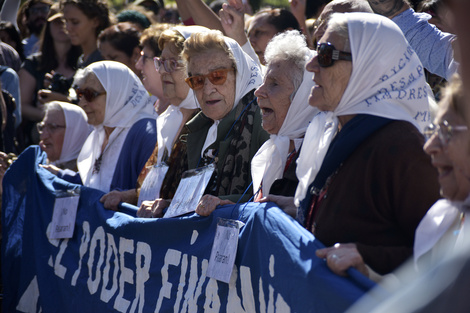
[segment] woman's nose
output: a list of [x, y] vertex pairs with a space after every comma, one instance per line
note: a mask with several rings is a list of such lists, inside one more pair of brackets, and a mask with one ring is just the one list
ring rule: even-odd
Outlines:
[[310, 72], [317, 72], [319, 70], [318, 57], [316, 54], [306, 65], [306, 70]]
[[264, 82], [261, 86], [256, 89], [254, 95], [258, 98], [265, 98], [265, 87]]
[[436, 131], [425, 143], [423, 150], [429, 155], [431, 155], [439, 152], [442, 151], [443, 146], [442, 145], [441, 141]]

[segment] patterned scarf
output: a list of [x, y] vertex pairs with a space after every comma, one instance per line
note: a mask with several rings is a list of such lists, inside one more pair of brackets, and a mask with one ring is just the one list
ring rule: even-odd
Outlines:
[[[254, 96], [253, 92], [249, 92], [241, 101], [240, 105], [235, 108], [235, 117], [240, 117], [235, 123], [229, 134], [230, 143], [227, 150], [225, 159], [221, 160], [216, 157], [216, 162], [223, 162], [222, 170], [220, 174], [217, 166], [205, 192], [211, 194], [218, 196], [237, 194], [243, 194], [251, 180], [250, 168], [251, 168], [250, 148], [254, 126], [254, 117], [256, 112], [259, 108]], [[211, 163], [206, 159], [204, 163]], [[251, 188], [249, 193], [252, 193]]]

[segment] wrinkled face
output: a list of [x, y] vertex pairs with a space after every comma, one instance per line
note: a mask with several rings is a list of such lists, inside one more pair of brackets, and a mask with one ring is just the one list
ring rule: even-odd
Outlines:
[[292, 76], [293, 66], [290, 62], [284, 61], [277, 61], [269, 64], [264, 80], [264, 83], [256, 90], [255, 94], [258, 98], [258, 103], [262, 113], [262, 126], [269, 134], [277, 134], [279, 131], [285, 119], [291, 103], [290, 97], [294, 90], [294, 85], [291, 78]]
[[[431, 156], [432, 163], [438, 172], [439, 181], [441, 188], [441, 195], [450, 200], [464, 201], [470, 191], [470, 182], [458, 167], [459, 161], [467, 163], [470, 161], [468, 154], [469, 140], [469, 131], [455, 131], [447, 144], [441, 142], [437, 132], [425, 143], [424, 148], [425, 152]], [[439, 125], [445, 120], [452, 126], [464, 125], [463, 119], [456, 114], [448, 105], [444, 104], [440, 109], [434, 122], [435, 125]]]
[[47, 110], [43, 122], [43, 128], [40, 134], [40, 140], [39, 145], [42, 150], [46, 153], [48, 158], [51, 163], [60, 159], [65, 133], [65, 117], [63, 111], [59, 109]]
[[136, 69], [140, 71], [142, 79], [142, 82], [147, 91], [161, 99], [163, 96], [162, 82], [160, 73], [156, 69], [153, 60], [155, 56], [152, 49], [147, 46], [144, 46], [141, 53], [139, 58], [136, 64]]
[[50, 22], [50, 31], [51, 35], [54, 40], [54, 41], [63, 42], [70, 42], [70, 39], [66, 31], [65, 26], [65, 20], [64, 20], [60, 18], [57, 18]]
[[83, 45], [91, 40], [96, 41], [96, 36], [95, 31], [99, 24], [98, 19], [89, 19], [79, 8], [72, 4], [69, 4], [64, 7], [63, 11], [64, 17], [66, 21], [66, 29], [73, 45]]
[[86, 114], [88, 119], [88, 124], [95, 126], [102, 124], [104, 122], [106, 107], [106, 92], [104, 88], [101, 84], [97, 77], [93, 75], [90, 75], [84, 79], [78, 87], [83, 91], [88, 90], [97, 96], [89, 101], [84, 96], [79, 99], [79, 106], [82, 107]]
[[[189, 91], [189, 87], [184, 80], [186, 76], [184, 69], [182, 66], [177, 67], [177, 69], [171, 73], [166, 70], [164, 66], [161, 66], [158, 71], [160, 72], [163, 89], [163, 93], [164, 97], [169, 99], [171, 104], [178, 106], [187, 96]], [[169, 60], [181, 61], [180, 55], [176, 53], [176, 46], [172, 43], [166, 43], [162, 51], [161, 58], [162, 61]]]
[[103, 42], [99, 42], [98, 48], [102, 56], [105, 60], [109, 60], [116, 61], [122, 63], [132, 70], [136, 75], [140, 76], [135, 66], [135, 56], [129, 56], [124, 52], [115, 48], [109, 41], [105, 41]]
[[272, 38], [278, 33], [277, 29], [271, 24], [267, 23], [268, 15], [266, 14], [263, 14], [256, 16], [251, 20], [250, 25], [248, 31], [248, 36], [250, 43], [258, 56], [262, 64], [265, 64], [264, 55], [265, 50], [267, 45]]
[[[315, 73], [314, 77], [314, 81], [316, 84], [312, 89], [309, 99], [309, 104], [317, 108], [322, 111], [334, 111], [337, 107], [349, 82], [352, 71], [352, 61], [339, 60], [335, 61], [333, 65], [329, 67], [320, 67], [318, 62], [317, 55], [306, 66], [307, 70]], [[338, 50], [344, 51], [344, 39], [334, 33], [327, 30], [319, 43], [329, 42]]]
[[[219, 120], [226, 116], [233, 108], [235, 99], [235, 94], [236, 76], [235, 71], [227, 71], [227, 78], [223, 84], [219, 85], [215, 85], [206, 77], [204, 80], [204, 85], [201, 89], [193, 90], [204, 114], [212, 120]], [[205, 75], [215, 70], [224, 69], [229, 69], [234, 67], [233, 61], [229, 58], [225, 52], [218, 50], [209, 50], [192, 56], [189, 61], [188, 68], [188, 76]]]

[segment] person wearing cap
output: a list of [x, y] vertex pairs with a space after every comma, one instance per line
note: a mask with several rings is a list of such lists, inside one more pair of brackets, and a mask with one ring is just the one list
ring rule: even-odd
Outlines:
[[[39, 138], [34, 124], [42, 120], [44, 112], [42, 103], [48, 102], [54, 100], [67, 101], [67, 93], [75, 73], [75, 68], [80, 52], [79, 47], [73, 46], [65, 31], [64, 22], [61, 12], [59, 13], [58, 5], [53, 5], [50, 10], [48, 18], [40, 39], [40, 51], [26, 59], [18, 73], [20, 81], [21, 101], [21, 105], [23, 120], [23, 143], [25, 147], [29, 145], [38, 143]], [[51, 85], [51, 81], [45, 79], [48, 73], [54, 73], [57, 79], [64, 83], [62, 87], [56, 89]], [[51, 74], [49, 77], [55, 76]]]

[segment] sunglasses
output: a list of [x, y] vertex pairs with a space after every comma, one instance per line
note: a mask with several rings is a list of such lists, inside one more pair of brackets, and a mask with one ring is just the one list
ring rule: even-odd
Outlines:
[[85, 89], [75, 88], [76, 93], [79, 100], [80, 100], [83, 98], [88, 102], [92, 102], [93, 100], [99, 96], [106, 94], [106, 92], [99, 92], [86, 88]]
[[228, 72], [230, 72], [234, 70], [234, 68], [229, 68], [227, 69], [221, 69], [215, 70], [205, 75], [198, 75], [189, 77], [185, 79], [186, 83], [188, 84], [191, 89], [195, 90], [202, 89], [204, 86], [205, 78], [208, 78], [211, 83], [215, 85], [220, 85], [224, 84], [227, 78], [228, 74]]
[[331, 43], [327, 42], [328, 43], [322, 43], [318, 45], [316, 50], [317, 52], [318, 62], [321, 67], [329, 67], [333, 65], [335, 60], [341, 60], [352, 61], [352, 53], [336, 50], [335, 47]]
[[178, 69], [183, 67], [183, 64], [181, 60], [169, 59], [162, 60], [164, 59], [158, 57], [154, 57], [153, 59], [156, 70], [159, 71], [162, 65], [166, 72], [171, 73], [177, 70]]

